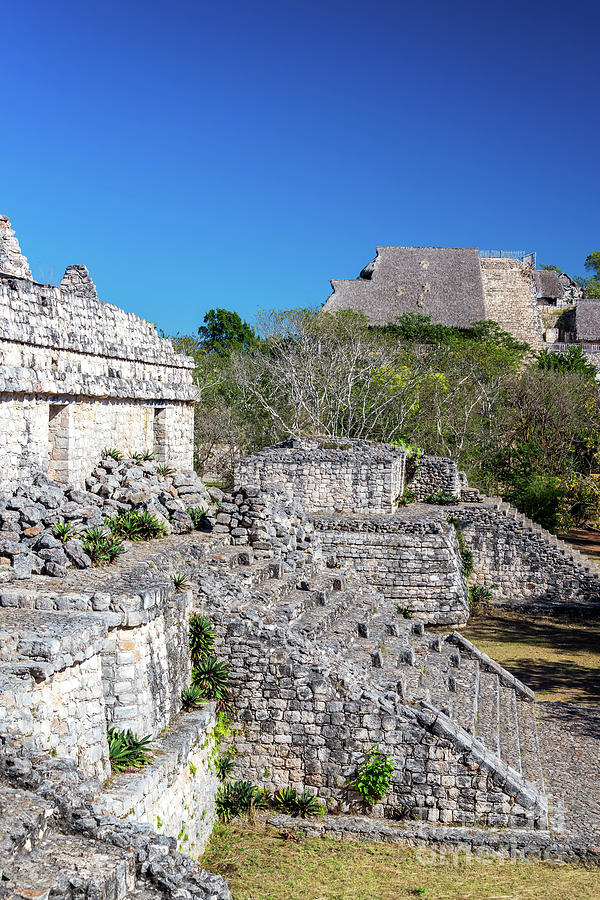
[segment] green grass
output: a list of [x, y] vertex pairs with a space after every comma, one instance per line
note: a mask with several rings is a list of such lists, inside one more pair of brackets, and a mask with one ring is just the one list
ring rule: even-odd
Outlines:
[[600, 622], [568, 622], [563, 619], [541, 617], [535, 618], [521, 614], [493, 610], [483, 606], [470, 619], [466, 628], [460, 629], [462, 634], [535, 691], [537, 700], [594, 703], [600, 702]]
[[574, 900], [598, 897], [599, 870], [570, 865], [558, 865], [537, 861], [526, 862], [479, 860], [475, 858], [454, 858], [450, 853], [444, 861], [431, 864], [432, 851], [378, 843], [341, 842], [328, 838], [301, 838], [297, 841], [268, 826], [238, 823], [216, 826], [208, 848], [201, 861], [204, 867], [227, 878], [234, 900], [398, 900], [415, 897], [462, 900]]

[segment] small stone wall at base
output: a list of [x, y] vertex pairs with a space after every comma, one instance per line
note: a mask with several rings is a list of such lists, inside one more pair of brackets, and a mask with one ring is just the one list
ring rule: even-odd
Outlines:
[[214, 768], [215, 750], [214, 729], [216, 721], [214, 704], [182, 715], [170, 730], [153, 742], [157, 752], [155, 760], [138, 771], [114, 776], [106, 787], [99, 801], [103, 813], [150, 824], [160, 834], [176, 838], [178, 849], [193, 856], [199, 856], [204, 850], [216, 821], [215, 798], [220, 783]]
[[345, 841], [375, 841], [423, 848], [424, 852], [418, 859], [422, 864], [433, 865], [457, 859], [458, 854], [472, 855], [481, 859], [541, 859], [567, 863], [582, 863], [596, 866], [600, 865], [600, 850], [593, 846], [584, 846], [572, 839], [554, 836], [550, 832], [541, 830], [531, 831], [524, 829], [485, 830], [410, 822], [397, 823], [360, 816], [328, 816], [318, 820], [303, 820], [284, 815], [266, 816], [267, 823], [283, 831], [297, 831], [313, 837], [326, 836]]
[[315, 517], [313, 522], [324, 558], [337, 562], [341, 566], [352, 566], [361, 579], [426, 622], [441, 624], [466, 623], [469, 614], [467, 590], [463, 575], [460, 553], [454, 528], [448, 522], [431, 517], [420, 522], [393, 517], [363, 520], [347, 517], [336, 519]]

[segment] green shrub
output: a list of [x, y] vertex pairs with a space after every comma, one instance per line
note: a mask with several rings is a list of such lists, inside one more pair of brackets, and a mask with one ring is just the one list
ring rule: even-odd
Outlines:
[[449, 515], [447, 521], [454, 526], [455, 530], [461, 558], [462, 568], [463, 574], [466, 582], [474, 570], [474, 559], [472, 551], [466, 548], [466, 544], [463, 532], [460, 527], [460, 520]]
[[396, 612], [404, 618], [408, 620], [412, 619], [412, 614], [409, 608], [400, 606], [400, 604], [396, 604]]
[[414, 503], [416, 499], [416, 492], [412, 490], [404, 490], [404, 492], [397, 497], [395, 502], [397, 506], [405, 507], [412, 503]]
[[276, 793], [274, 797], [274, 803], [276, 808], [295, 817], [299, 816], [303, 818], [324, 815], [325, 808], [316, 797], [310, 794], [305, 789], [300, 795], [293, 787], [287, 787]]
[[436, 505], [456, 505], [459, 501], [455, 495], [446, 491], [437, 491], [427, 496], [423, 502]]
[[53, 524], [51, 530], [52, 535], [60, 541], [64, 543], [78, 536], [78, 531], [72, 524], [62, 520]]
[[83, 550], [90, 558], [95, 565], [100, 565], [114, 562], [124, 551], [125, 549], [121, 541], [113, 535], [107, 534], [103, 528], [95, 526], [83, 532], [82, 538], [83, 546]]
[[390, 757], [382, 751], [375, 745], [365, 755], [363, 762], [358, 766], [355, 778], [349, 782], [349, 786], [358, 792], [366, 803], [370, 806], [385, 796], [389, 789], [394, 768]]
[[105, 519], [105, 523], [115, 536], [135, 542], [146, 541], [165, 536], [166, 530], [164, 523], [151, 513], [147, 511], [132, 510]]
[[159, 464], [157, 467], [157, 474], [163, 477], [167, 477], [175, 474], [175, 470], [171, 468], [166, 464]]
[[243, 813], [250, 812], [255, 809], [265, 809], [268, 804], [268, 798], [264, 790], [245, 780], [241, 780], [231, 783], [227, 783], [218, 788], [216, 799], [216, 811], [218, 816], [222, 821], [227, 822]]
[[216, 636], [216, 632], [211, 622], [207, 617], [197, 614], [190, 615], [189, 632], [189, 642], [192, 665], [196, 666], [205, 658], [213, 655], [214, 640]]
[[107, 737], [109, 749], [109, 758], [112, 770], [117, 773], [134, 768], [139, 768], [151, 761], [148, 754], [151, 749], [151, 735], [140, 738], [129, 729], [125, 732], [108, 725], [107, 732]]
[[205, 699], [201, 688], [193, 684], [183, 689], [181, 697], [183, 711], [188, 711], [199, 708], [207, 703], [207, 700]]

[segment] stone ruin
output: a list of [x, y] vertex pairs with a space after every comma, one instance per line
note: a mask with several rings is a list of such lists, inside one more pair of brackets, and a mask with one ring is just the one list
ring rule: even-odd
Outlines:
[[[73, 483], [49, 476], [45, 455], [19, 487], [6, 487], [0, 508], [3, 563], [0, 584], [0, 896], [17, 897], [198, 898], [229, 899], [227, 883], [194, 861], [205, 847], [215, 820], [217, 736], [214, 702], [194, 712], [182, 712], [181, 693], [190, 680], [189, 619], [193, 612], [208, 616], [216, 627], [218, 656], [229, 665], [234, 718], [228, 743], [235, 756], [235, 778], [247, 778], [271, 792], [290, 785], [317, 795], [328, 807], [320, 831], [423, 845], [447, 844], [475, 852], [599, 862], [593, 829], [582, 828], [575, 811], [558, 820], [553, 809], [564, 782], [554, 783], [540, 761], [538, 714], [531, 689], [459, 634], [470, 612], [460, 546], [473, 552], [473, 582], [489, 588], [497, 607], [597, 616], [600, 606], [600, 571], [582, 556], [496, 498], [480, 497], [451, 460], [425, 456], [410, 486], [418, 501], [403, 509], [398, 502], [406, 486], [406, 455], [396, 447], [359, 441], [296, 438], [237, 461], [232, 493], [205, 487], [176, 452], [170, 475], [153, 460], [116, 460], [100, 452]], [[78, 548], [43, 546], [57, 517], [83, 528], [113, 512], [148, 509], [164, 520], [169, 535], [148, 544], [133, 544], [112, 567], [98, 568], [77, 563]], [[394, 770], [390, 792], [370, 810], [348, 786], [359, 762], [375, 744], [391, 756]], [[106, 725], [151, 735], [156, 753], [147, 767], [111, 776]], [[192, 530], [187, 508], [205, 507], [202, 530]], [[449, 508], [425, 502], [440, 490], [456, 498]], [[288, 830], [298, 824], [282, 815], [269, 815], [269, 821]], [[21, 259], [13, 240], [4, 251], [9, 261]], [[130, 390], [126, 406], [141, 408]], [[13, 466], [23, 465], [23, 454], [10, 456]], [[192, 437], [178, 432], [180, 449]], [[187, 576], [178, 589], [173, 573]], [[19, 309], [20, 293], [10, 294]]]
[[35, 283], [6, 216], [0, 216], [0, 476], [0, 490], [14, 488], [39, 470], [81, 489], [105, 447], [118, 447], [131, 453], [151, 449], [157, 458], [186, 471], [193, 467], [193, 413], [197, 390], [193, 384], [193, 360], [174, 352], [171, 341], [159, 337], [153, 324], [100, 300], [85, 266], [68, 266], [59, 286]]

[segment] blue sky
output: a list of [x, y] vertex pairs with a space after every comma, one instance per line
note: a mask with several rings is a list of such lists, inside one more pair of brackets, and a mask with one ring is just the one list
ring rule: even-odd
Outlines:
[[600, 247], [599, 6], [590, 2], [477, 4], [471, 2], [418, 4], [384, 0], [378, 4], [314, 0], [143, 3], [22, 1], [4, 8], [1, 211], [9, 215], [37, 279], [58, 281], [68, 263], [86, 263], [103, 298], [154, 321], [169, 333], [195, 331], [209, 307], [224, 306], [250, 319], [258, 309], [315, 305], [327, 298], [330, 278], [355, 277], [379, 245], [430, 245], [537, 250], [539, 261], [555, 263], [580, 274], [586, 254]]

